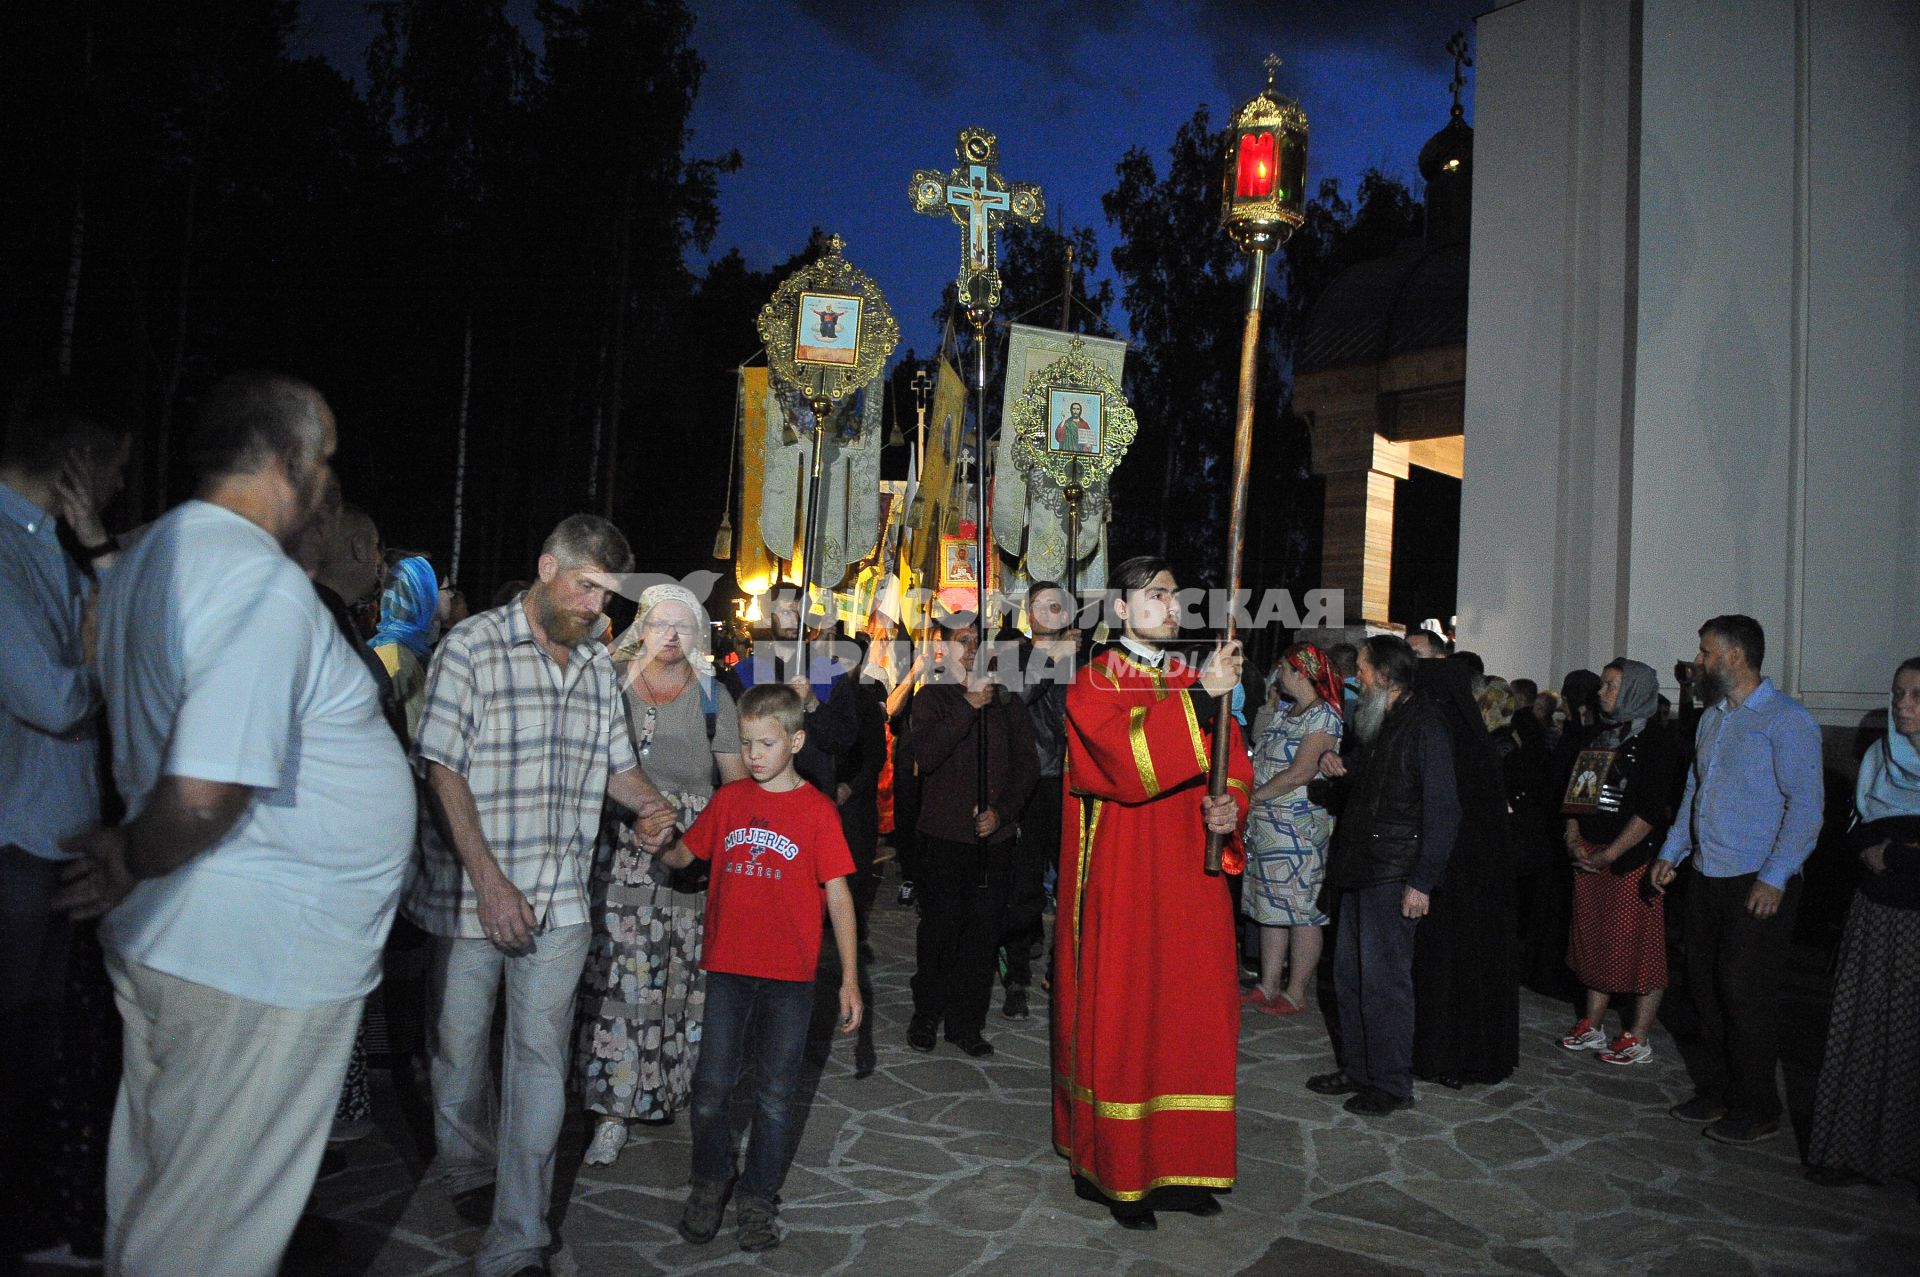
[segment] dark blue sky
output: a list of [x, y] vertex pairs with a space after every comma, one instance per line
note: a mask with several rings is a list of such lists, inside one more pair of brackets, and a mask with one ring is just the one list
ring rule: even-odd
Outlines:
[[[1299, 98], [1311, 121], [1309, 190], [1330, 175], [1350, 194], [1369, 166], [1417, 184], [1414, 159], [1422, 142], [1446, 122], [1451, 66], [1444, 40], [1489, 6], [1486, 0], [937, 0], [871, 3], [848, 0], [689, 0], [697, 21], [693, 42], [708, 66], [692, 119], [692, 156], [740, 150], [745, 164], [723, 180], [715, 255], [737, 246], [752, 266], [765, 268], [797, 252], [814, 224], [844, 236], [849, 258], [876, 278], [901, 322], [904, 344], [928, 352], [938, 337], [931, 315], [958, 264], [959, 228], [912, 212], [906, 192], [914, 168], [951, 168], [958, 129], [976, 123], [998, 134], [1005, 176], [1041, 185], [1051, 218], [1095, 228], [1105, 258], [1113, 236], [1098, 203], [1127, 147], [1144, 146], [1160, 165], [1178, 127], [1204, 102], [1217, 124], [1264, 83], [1262, 60], [1270, 50], [1283, 58], [1280, 87]], [[362, 0], [304, 0], [297, 49], [317, 52], [364, 80], [364, 46], [374, 30]], [[509, 0], [509, 9], [538, 48], [532, 0]], [[1016, 312], [1046, 299], [1009, 299]]]

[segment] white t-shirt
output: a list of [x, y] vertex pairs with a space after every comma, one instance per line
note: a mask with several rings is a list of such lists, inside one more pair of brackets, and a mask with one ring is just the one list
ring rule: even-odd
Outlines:
[[264, 529], [224, 508], [193, 500], [167, 514], [113, 566], [101, 591], [98, 663], [111, 726], [115, 780], [133, 818], [165, 774], [249, 786], [259, 792], [226, 839], [169, 875], [141, 883], [102, 923], [102, 941], [122, 958], [262, 1004], [310, 1008], [366, 995], [377, 983], [380, 957], [409, 868], [416, 827], [415, 793], [402, 749], [382, 716], [374, 683], [300, 570]]

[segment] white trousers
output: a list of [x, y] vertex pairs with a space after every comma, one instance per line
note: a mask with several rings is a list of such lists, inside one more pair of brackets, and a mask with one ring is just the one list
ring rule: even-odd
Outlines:
[[274, 1277], [312, 1189], [341, 1089], [364, 998], [296, 1010], [254, 1002], [108, 955], [107, 962], [124, 1028], [123, 1072], [108, 1147], [106, 1277]]

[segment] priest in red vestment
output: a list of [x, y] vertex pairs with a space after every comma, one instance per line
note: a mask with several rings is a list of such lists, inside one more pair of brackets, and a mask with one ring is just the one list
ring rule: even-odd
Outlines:
[[[1231, 734], [1228, 793], [1215, 800], [1206, 794], [1214, 715], [1227, 712], [1242, 663], [1237, 642], [1214, 652], [1198, 675], [1163, 647], [1179, 631], [1174, 578], [1163, 561], [1143, 556], [1118, 565], [1112, 578], [1124, 637], [1084, 667], [1066, 695], [1067, 739], [1052, 1019], [1054, 1144], [1069, 1164], [1080, 1196], [1106, 1205], [1127, 1228], [1154, 1228], [1156, 1208], [1206, 1215], [1220, 1211], [1214, 1192], [1232, 1187], [1235, 1176], [1235, 1089], [1239, 1016], [1234, 914], [1226, 881], [1203, 871], [1207, 830], [1234, 834], [1245, 819], [1253, 772], [1236, 725]], [[1236, 835], [1228, 850], [1228, 868], [1244, 862]]]

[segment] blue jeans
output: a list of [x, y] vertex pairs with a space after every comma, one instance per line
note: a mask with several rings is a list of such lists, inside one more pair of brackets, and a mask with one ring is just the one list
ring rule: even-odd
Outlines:
[[[583, 923], [539, 933], [530, 952], [509, 957], [484, 939], [435, 937], [431, 982], [435, 1019], [431, 1064], [438, 1170], [451, 1194], [496, 1183], [494, 1215], [473, 1262], [477, 1277], [500, 1277], [543, 1260], [552, 1238], [546, 1221], [554, 1180], [556, 1149], [565, 1115], [565, 1085], [576, 998], [592, 930]], [[502, 1071], [496, 1106], [491, 1064], [491, 1027], [503, 975], [507, 1002]]]
[[720, 1184], [730, 1179], [733, 1168], [729, 1114], [731, 1098], [751, 1055], [758, 1072], [757, 1098], [746, 1154], [746, 1168], [737, 1185], [739, 1196], [771, 1201], [784, 1179], [792, 1137], [791, 1103], [803, 1059], [814, 999], [814, 981], [788, 981], [709, 971], [700, 1055], [693, 1080], [691, 1103], [692, 1178], [695, 1183]]
[[1353, 1081], [1401, 1099], [1411, 1097], [1414, 1030], [1414, 990], [1412, 974], [1416, 922], [1401, 915], [1404, 881], [1342, 892], [1339, 900], [1335, 940], [1335, 984], [1339, 1017], [1338, 1059], [1343, 1072]]

